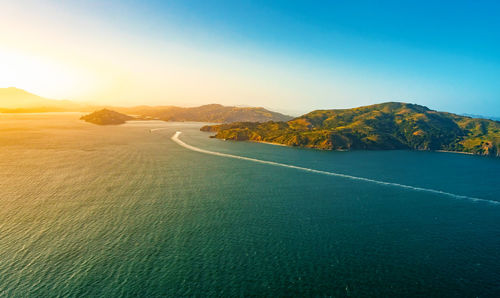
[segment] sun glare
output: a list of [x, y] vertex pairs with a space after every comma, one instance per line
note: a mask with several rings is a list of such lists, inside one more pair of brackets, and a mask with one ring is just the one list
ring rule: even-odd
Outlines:
[[[73, 93], [81, 88], [85, 81], [82, 75], [80, 75], [73, 70], [61, 63], [49, 60], [43, 57], [23, 53], [0, 49], [0, 65], [3, 65], [0, 69], [0, 85], [5, 87], [10, 86], [22, 86], [26, 89], [41, 95], [53, 98], [61, 98]], [[54, 92], [54, 85], [58, 85], [58, 90]]]

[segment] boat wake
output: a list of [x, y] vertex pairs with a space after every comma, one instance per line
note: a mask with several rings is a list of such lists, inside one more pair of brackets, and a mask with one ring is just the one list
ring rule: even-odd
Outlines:
[[211, 151], [192, 146], [179, 139], [180, 131], [177, 131], [171, 138], [174, 142], [187, 149], [206, 154], [229, 158], [244, 160], [264, 164], [275, 166], [288, 168], [319, 174], [338, 177], [383, 185], [407, 189], [415, 191], [426, 192], [451, 197], [457, 199], [465, 199], [477, 202], [486, 202], [491, 204], [500, 205], [500, 202], [496, 201], [460, 195], [433, 189], [412, 186], [391, 182], [387, 182], [366, 178], [344, 174], [326, 171], [318, 170], [286, 164], [263, 160], [241, 156]]

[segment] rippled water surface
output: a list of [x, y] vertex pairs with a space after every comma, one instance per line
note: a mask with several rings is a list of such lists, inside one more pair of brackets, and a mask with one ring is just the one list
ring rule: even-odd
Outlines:
[[[500, 160], [459, 154], [400, 151], [329, 152], [281, 147], [264, 144], [226, 142], [208, 138], [208, 134], [199, 132], [200, 123], [135, 122], [120, 126], [102, 127], [80, 122], [77, 114], [0, 115], [0, 296], [238, 296], [242, 295], [277, 296], [303, 295], [312, 296], [447, 296], [492, 297], [500, 295], [500, 204]], [[477, 201], [333, 176], [191, 151], [169, 139], [177, 131], [181, 131], [180, 140], [201, 149], [323, 171], [441, 191], [483, 200]], [[166, 128], [151, 132], [151, 128]]]

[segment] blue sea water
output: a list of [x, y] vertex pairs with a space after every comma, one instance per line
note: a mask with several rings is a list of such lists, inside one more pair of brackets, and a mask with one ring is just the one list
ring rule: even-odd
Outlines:
[[[500, 204], [500, 159], [448, 153], [404, 151], [371, 151], [333, 152], [283, 147], [257, 143], [224, 141], [208, 138], [208, 134], [199, 131], [200, 123], [135, 122], [120, 126], [102, 127], [80, 122], [76, 115], [0, 115], [0, 296], [26, 297], [87, 296], [342, 296], [427, 296], [494, 297], [500, 295]], [[353, 176], [435, 190], [481, 199], [476, 201], [388, 185], [384, 185], [190, 151], [169, 139], [177, 131], [183, 131], [179, 138], [187, 144], [206, 150]], [[151, 128], [165, 128], [151, 132]]]

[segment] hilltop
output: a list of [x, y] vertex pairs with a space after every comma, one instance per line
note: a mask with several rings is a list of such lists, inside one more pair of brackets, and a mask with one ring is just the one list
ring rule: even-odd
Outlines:
[[450, 113], [434, 111], [426, 107], [414, 104], [395, 102], [384, 103], [350, 109], [317, 110], [286, 122], [268, 122], [264, 123], [244, 122], [203, 127], [202, 130], [216, 132], [216, 137], [222, 139], [260, 141], [295, 146], [331, 150], [372, 149], [403, 149], [426, 150], [442, 150], [494, 156], [500, 156], [500, 122], [491, 120], [466, 117]]
[[118, 112], [106, 109], [103, 109], [81, 117], [80, 119], [94, 124], [101, 125], [116, 125], [125, 123], [126, 121], [135, 119], [135, 118]]

